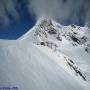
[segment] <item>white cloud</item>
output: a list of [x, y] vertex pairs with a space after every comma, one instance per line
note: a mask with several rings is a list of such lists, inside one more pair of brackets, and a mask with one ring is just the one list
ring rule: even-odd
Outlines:
[[18, 4], [14, 1], [16, 0], [0, 0], [0, 18], [1, 22], [5, 24], [9, 23], [9, 19], [8, 14], [12, 17], [14, 18], [12, 19], [18, 19], [19, 17], [19, 15], [17, 11], [15, 6]]
[[[78, 21], [78, 15], [80, 11], [81, 8], [85, 10], [84, 12], [85, 16], [83, 15], [80, 16], [87, 21], [90, 20], [90, 9], [89, 4], [90, 6], [90, 0], [23, 0], [21, 1], [25, 2], [25, 4], [29, 4], [27, 6], [29, 9], [30, 13], [35, 14], [37, 19], [38, 19], [38, 18], [43, 16], [52, 18], [56, 20], [62, 21], [62, 20], [70, 18], [69, 19], [73, 22], [71, 23], [76, 22]], [[19, 17], [19, 12], [17, 11], [16, 6], [19, 6], [18, 1], [19, 0], [0, 0], [0, 22], [3, 21], [5, 23], [9, 23], [9, 18], [7, 14], [8, 12], [10, 16], [14, 18], [13, 19], [17, 20], [20, 16]], [[27, 1], [29, 3], [26, 3]]]
[[[32, 13], [34, 13], [37, 17], [38, 18], [42, 16], [44, 16], [51, 17], [57, 20], [61, 20], [62, 22], [63, 19], [67, 19], [68, 18], [72, 20], [72, 22], [74, 22], [78, 21], [78, 15], [81, 9], [81, 8], [85, 9], [86, 19], [83, 15], [81, 16], [87, 20], [89, 20], [86, 18], [89, 18], [90, 20], [90, 10], [89, 6], [86, 6], [90, 4], [90, 0], [29, 0], [30, 4], [29, 5], [29, 9], [30, 9]], [[84, 8], [88, 7], [87, 8], [87, 9]]]

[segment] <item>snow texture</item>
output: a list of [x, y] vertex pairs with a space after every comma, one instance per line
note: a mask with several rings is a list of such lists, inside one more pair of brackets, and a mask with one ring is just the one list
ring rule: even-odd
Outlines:
[[15, 40], [0, 40], [0, 87], [11, 86], [16, 86], [20, 89], [18, 90], [90, 90], [90, 29], [87, 27], [81, 27], [74, 25], [65, 26], [61, 25], [50, 19], [46, 19], [41, 18], [31, 30], [21, 37], [19, 39]]

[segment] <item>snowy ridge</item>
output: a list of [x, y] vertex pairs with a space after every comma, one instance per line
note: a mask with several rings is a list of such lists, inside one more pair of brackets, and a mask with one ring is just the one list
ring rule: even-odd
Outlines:
[[55, 20], [45, 18], [41, 18], [31, 30], [17, 40], [13, 41], [5, 41], [4, 44], [2, 39], [0, 42], [0, 64], [1, 62], [0, 70], [1, 74], [0, 79], [0, 86], [15, 86], [15, 85], [19, 87], [20, 89], [21, 90], [68, 90], [90, 90], [90, 59], [89, 61], [90, 55], [90, 29], [85, 26], [86, 27], [82, 27], [74, 25], [65, 26], [61, 25], [54, 21]]

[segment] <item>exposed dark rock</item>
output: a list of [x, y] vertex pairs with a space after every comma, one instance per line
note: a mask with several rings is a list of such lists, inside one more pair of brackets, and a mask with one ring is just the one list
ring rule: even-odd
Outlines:
[[62, 38], [60, 36], [60, 32], [56, 38], [60, 41], [62, 41]]
[[71, 27], [75, 28], [77, 27], [73, 24], [72, 23]]
[[49, 28], [51, 29], [47, 32], [50, 34], [57, 34], [56, 30], [53, 28]]
[[43, 42], [41, 42], [41, 45], [45, 45], [45, 43]]
[[77, 33], [75, 32], [73, 33], [77, 35]]
[[73, 35], [70, 36], [73, 41], [78, 43], [79, 44], [80, 44], [80, 40], [76, 37]]
[[86, 46], [85, 50], [88, 54], [89, 52], [89, 50]]
[[68, 59], [65, 57], [64, 57], [67, 63], [70, 67], [70, 68], [74, 70], [76, 74], [77, 74], [81, 77], [83, 77], [81, 78], [85, 81], [87, 81], [86, 77], [77, 66], [74, 66], [75, 63], [70, 59]]

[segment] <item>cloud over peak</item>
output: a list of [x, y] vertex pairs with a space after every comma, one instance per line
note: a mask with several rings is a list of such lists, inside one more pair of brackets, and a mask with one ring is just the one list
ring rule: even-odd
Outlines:
[[78, 22], [79, 19], [82, 19], [82, 21], [86, 20], [84, 21], [90, 20], [90, 9], [89, 4], [90, 6], [90, 0], [29, 0], [30, 2], [30, 6], [31, 12], [32, 12], [38, 17], [42, 16], [43, 15], [54, 18], [54, 19], [59, 20], [61, 21], [66, 19], [70, 19], [72, 23], [77, 22]]
[[[21, 3], [19, 2], [24, 2], [23, 6], [24, 5], [28, 7], [27, 8], [30, 13], [30, 14], [34, 14], [35, 15], [37, 19], [43, 16], [52, 18], [58, 21], [60, 21], [67, 20], [67, 19], [72, 23], [79, 22], [81, 19], [81, 22], [86, 22], [90, 20], [90, 9], [89, 4], [90, 6], [90, 0], [0, 0], [0, 20], [3, 22], [8, 23], [10, 19], [9, 17], [11, 17], [16, 20], [17, 19], [20, 17], [20, 14], [17, 9], [19, 8]], [[22, 11], [22, 8], [21, 9]]]

